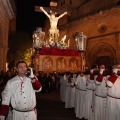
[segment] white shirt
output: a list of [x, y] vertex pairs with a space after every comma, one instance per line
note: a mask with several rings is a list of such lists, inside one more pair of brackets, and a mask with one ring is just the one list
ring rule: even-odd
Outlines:
[[37, 91], [34, 90], [32, 86], [31, 79], [27, 77], [24, 79], [22, 85], [21, 84], [21, 79], [17, 76], [15, 76], [15, 77], [8, 81], [7, 85], [6, 85], [5, 89], [2, 94], [2, 104], [7, 105], [9, 105], [10, 101], [12, 106], [12, 107], [18, 110], [23, 111], [21, 110], [26, 111], [28, 111], [33, 109], [36, 105], [36, 99], [35, 92], [37, 92], [41, 91], [41, 88]]

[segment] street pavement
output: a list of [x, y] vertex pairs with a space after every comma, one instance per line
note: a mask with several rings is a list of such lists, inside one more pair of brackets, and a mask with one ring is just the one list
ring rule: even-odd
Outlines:
[[49, 93], [41, 94], [43, 93], [38, 93], [36, 94], [37, 100], [37, 112], [38, 120], [81, 120], [77, 118], [76, 117], [73, 109], [68, 109], [64, 108], [65, 104], [61, 102], [60, 97], [60, 95], [59, 90], [54, 90], [56, 91], [53, 91], [48, 94]]

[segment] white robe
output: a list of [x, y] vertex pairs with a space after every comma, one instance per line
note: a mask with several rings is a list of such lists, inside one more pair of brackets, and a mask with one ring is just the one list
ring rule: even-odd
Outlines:
[[76, 117], [79, 117], [80, 119], [84, 117], [83, 108], [84, 110], [83, 106], [84, 107], [83, 105], [84, 103], [86, 92], [87, 91], [86, 86], [87, 77], [84, 75], [82, 78], [79, 74], [77, 78], [78, 80], [79, 78], [78, 82], [79, 80], [78, 84], [79, 83], [77, 87], [77, 88], [79, 91], [79, 93], [77, 103], [76, 113]]
[[13, 120], [13, 112], [11, 108], [9, 106], [9, 111], [7, 116], [6, 119], [7, 120]]
[[[107, 113], [106, 120], [120, 120], [120, 77], [118, 77], [115, 82], [115, 83], [110, 82], [112, 81], [107, 80], [108, 92], [107, 103], [107, 107], [106, 111]], [[119, 99], [116, 99], [117, 98]]]
[[93, 120], [93, 116], [92, 105], [94, 97], [95, 84], [94, 80], [92, 80], [90, 79], [90, 75], [88, 75], [87, 88], [87, 90], [84, 103], [84, 108], [85, 108], [83, 112], [84, 114], [84, 118], [89, 120]]
[[80, 110], [79, 103], [79, 91], [80, 81], [79, 77], [80, 79], [80, 75], [78, 75], [76, 81], [75, 82], [76, 88], [75, 92], [76, 90], [75, 95], [75, 109], [76, 117], [79, 117], [79, 108]]
[[71, 83], [68, 82], [68, 77], [65, 82], [66, 87], [65, 96], [65, 108], [70, 108], [70, 101], [71, 89]]
[[72, 78], [71, 81], [71, 86], [70, 90], [71, 88], [70, 93], [70, 107], [73, 108], [75, 107], [75, 89], [76, 91], [75, 86], [73, 87], [71, 87], [75, 84], [76, 78]]
[[75, 89], [75, 113], [77, 118], [79, 116], [77, 115], [79, 110], [78, 104], [79, 100], [78, 101], [79, 97], [79, 89], [77, 89], [78, 85], [77, 86]]
[[63, 84], [62, 93], [62, 97], [63, 97], [62, 101], [65, 102], [66, 98], [66, 75], [64, 75], [62, 79], [62, 86]]
[[106, 118], [106, 102], [107, 96], [106, 81], [106, 77], [103, 77], [103, 78], [102, 82], [100, 82], [96, 81], [95, 97], [95, 120], [105, 120]]
[[96, 79], [98, 75], [95, 75], [94, 77], [94, 81], [95, 85], [94, 83], [95, 87], [93, 94], [92, 103], [92, 105], [93, 117], [95, 113], [95, 95], [96, 83]]
[[[3, 90], [2, 97], [2, 104], [5, 105], [9, 105], [11, 102], [11, 104], [13, 108], [13, 120], [37, 120], [36, 114], [35, 111], [30, 111], [28, 110], [32, 110], [35, 106], [36, 108], [36, 99], [35, 92], [37, 92], [41, 91], [41, 87], [39, 90], [35, 91], [32, 86], [31, 79], [27, 77], [23, 80], [23, 84], [21, 86], [21, 81], [19, 77], [17, 76], [15, 76], [15, 77], [8, 81], [4, 91]], [[18, 112], [20, 111], [28, 111], [30, 112]], [[17, 110], [19, 111], [16, 111]]]

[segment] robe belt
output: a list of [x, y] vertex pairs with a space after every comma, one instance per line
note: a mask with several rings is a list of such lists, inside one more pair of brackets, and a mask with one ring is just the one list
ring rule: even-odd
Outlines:
[[12, 108], [16, 111], [21, 112], [26, 112], [35, 111], [36, 107], [33, 108], [33, 109], [25, 111], [23, 110], [18, 110], [14, 108]]
[[96, 91], [94, 90], [87, 88], [89, 90]]
[[120, 99], [120, 98], [115, 97], [108, 95], [106, 95], [112, 98], [119, 99]]
[[97, 96], [103, 98], [107, 98], [107, 96], [101, 96], [94, 94]]
[[76, 89], [83, 91], [87, 91], [88, 90], [83, 90], [79, 88]]

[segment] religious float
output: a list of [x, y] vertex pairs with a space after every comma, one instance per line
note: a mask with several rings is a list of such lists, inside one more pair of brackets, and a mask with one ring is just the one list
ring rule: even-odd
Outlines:
[[85, 66], [84, 52], [86, 47], [86, 35], [85, 37], [81, 31], [75, 38], [78, 50], [79, 51], [74, 50], [69, 48], [70, 42], [70, 40], [66, 40], [66, 35], [63, 36], [63, 38], [59, 39], [59, 30], [57, 29], [57, 25], [58, 19], [62, 17], [64, 15], [68, 13], [66, 12], [59, 17], [55, 17], [55, 14], [53, 13], [49, 15], [42, 7], [39, 8], [49, 17], [51, 25], [51, 27], [49, 30], [49, 37], [46, 41], [45, 38], [45, 32], [42, 31], [42, 28], [38, 27], [33, 33], [33, 48], [32, 57], [32, 61], [34, 68], [35, 71], [37, 71], [54, 72], [52, 71], [60, 72], [64, 72], [68, 71], [73, 72], [83, 71]]
[[33, 60], [34, 66], [35, 71], [47, 71], [51, 72], [53, 71], [62, 72], [69, 71], [73, 72], [80, 71], [80, 61], [81, 61], [79, 52], [75, 51], [76, 50], [66, 49], [54, 48], [44, 47], [46, 48], [42, 48], [39, 52], [39, 54], [37, 53], [35, 53], [35, 56]]

